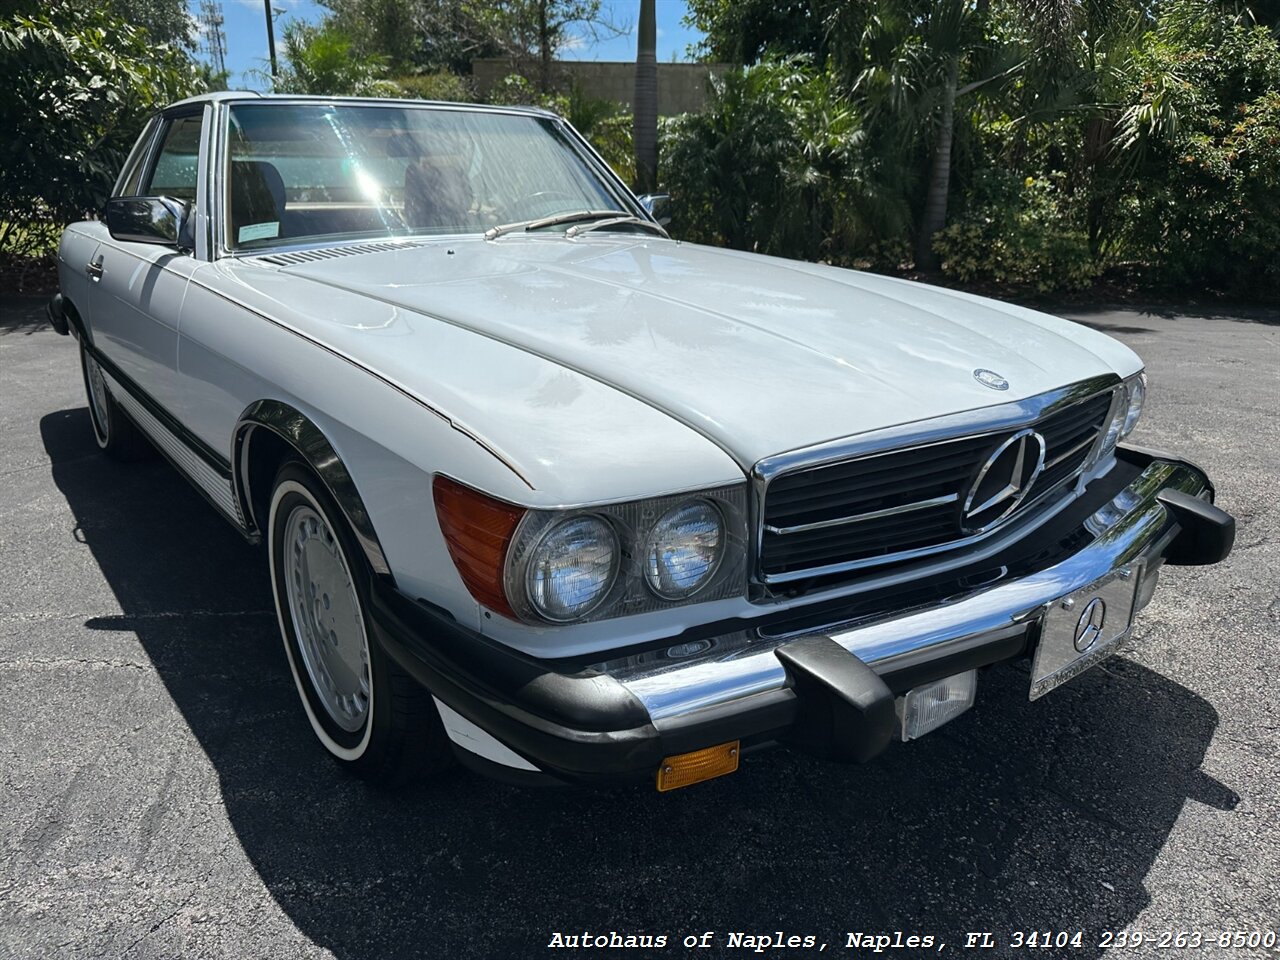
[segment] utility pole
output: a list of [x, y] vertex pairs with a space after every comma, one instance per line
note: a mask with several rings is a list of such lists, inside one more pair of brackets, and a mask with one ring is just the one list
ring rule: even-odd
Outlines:
[[278, 66], [274, 34], [273, 16], [271, 6], [271, 0], [264, 0], [264, 4], [271, 73], [273, 80], [278, 76]]

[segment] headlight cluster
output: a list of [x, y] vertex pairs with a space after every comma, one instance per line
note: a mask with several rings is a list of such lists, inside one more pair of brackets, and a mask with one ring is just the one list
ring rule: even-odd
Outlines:
[[1094, 464], [1101, 462], [1113, 452], [1117, 443], [1130, 435], [1138, 423], [1145, 403], [1147, 388], [1147, 378], [1145, 372], [1141, 372], [1125, 380], [1116, 390], [1116, 399], [1113, 405], [1111, 418], [1107, 426], [1104, 438], [1093, 460]]
[[694, 600], [715, 599], [741, 592], [745, 582], [745, 487], [730, 487], [692, 495], [605, 506], [581, 511], [529, 511], [516, 531], [506, 560], [506, 594], [515, 612], [523, 618], [561, 623], [646, 611]]

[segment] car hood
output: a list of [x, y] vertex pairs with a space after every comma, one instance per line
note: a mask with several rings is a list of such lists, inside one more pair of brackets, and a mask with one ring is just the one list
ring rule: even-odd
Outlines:
[[[920, 284], [859, 272], [665, 240], [592, 233], [573, 240], [554, 234], [440, 242], [281, 266], [282, 272], [314, 281], [314, 297], [331, 286], [442, 321], [543, 357], [644, 401], [709, 438], [747, 468], [764, 456], [866, 431], [1016, 400], [1109, 371], [1125, 376], [1141, 368], [1136, 355], [1111, 338], [1070, 322], [1001, 303]], [[369, 340], [362, 361], [412, 371], [414, 351], [432, 351], [430, 334], [406, 341]], [[974, 378], [977, 369], [992, 370], [1010, 383], [1007, 391], [995, 391]], [[307, 294], [294, 304], [305, 313]]]

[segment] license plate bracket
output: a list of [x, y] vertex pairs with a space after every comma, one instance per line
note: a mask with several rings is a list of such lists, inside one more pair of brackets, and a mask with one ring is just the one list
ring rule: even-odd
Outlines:
[[1033, 661], [1029, 699], [1035, 700], [1079, 675], [1116, 652], [1128, 638], [1132, 625], [1137, 590], [1142, 574], [1142, 564], [1136, 563], [1120, 569], [1047, 605], [1041, 621], [1041, 633]]

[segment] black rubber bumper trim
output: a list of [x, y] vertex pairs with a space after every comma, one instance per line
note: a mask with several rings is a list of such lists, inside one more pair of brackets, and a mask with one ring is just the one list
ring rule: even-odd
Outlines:
[[382, 645], [401, 666], [449, 706], [537, 766], [563, 779], [574, 781], [619, 780], [653, 773], [664, 756], [661, 739], [642, 704], [616, 679], [600, 673], [559, 674], [536, 660], [507, 648], [404, 596], [394, 586], [375, 580], [370, 614]]
[[878, 665], [877, 671], [896, 695], [901, 695], [919, 686], [972, 670], [1019, 658], [1029, 651], [1029, 628], [1003, 637], [971, 643], [957, 643], [951, 651], [921, 659], [903, 657]]
[[1230, 554], [1235, 538], [1235, 521], [1233, 517], [1211, 503], [1177, 490], [1163, 490], [1157, 494], [1157, 500], [1172, 513], [1180, 529], [1164, 555], [1165, 562], [1171, 565], [1208, 565], [1218, 563]]
[[790, 686], [653, 723], [643, 705], [617, 680], [599, 672], [557, 673], [539, 660], [505, 647], [404, 596], [390, 584], [375, 580], [371, 613], [381, 644], [399, 664], [449, 706], [555, 778], [571, 782], [597, 783], [637, 780], [652, 776], [663, 758], [731, 740], [749, 743], [779, 740], [833, 760], [862, 761], [881, 751], [892, 732], [893, 696], [922, 683], [1017, 656], [1025, 650], [1025, 636], [1000, 639], [930, 661], [878, 673], [829, 638], [810, 637], [784, 644], [775, 651], [788, 671]]
[[798, 715], [787, 737], [788, 742], [821, 758], [849, 762], [865, 762], [877, 755], [888, 745], [896, 729], [894, 695], [883, 679], [867, 664], [828, 637], [816, 636], [795, 640], [780, 647], [774, 652], [786, 669], [789, 683], [796, 691], [799, 704]]
[[1180, 530], [1165, 552], [1164, 559], [1170, 565], [1211, 565], [1226, 559], [1233, 547], [1235, 538], [1235, 518], [1214, 505], [1216, 491], [1205, 469], [1193, 462], [1159, 450], [1122, 443], [1117, 449], [1117, 455], [1144, 468], [1154, 461], [1170, 462], [1193, 469], [1200, 474], [1209, 493], [1209, 499], [1205, 500], [1177, 490], [1161, 490], [1155, 498], [1170, 512]]
[[[786, 686], [738, 700], [710, 706], [675, 717], [658, 721], [654, 724], [677, 753], [735, 739], [777, 739], [785, 736], [798, 715], [797, 688]], [[870, 667], [896, 697], [918, 686], [971, 670], [1018, 658], [1028, 651], [1028, 633], [1024, 631], [1013, 635], [963, 646], [929, 659], [915, 662], [904, 659]]]
[[1125, 443], [1117, 444], [1116, 453], [1118, 458], [1138, 466], [1144, 470], [1153, 462], [1162, 461], [1191, 468], [1200, 474], [1210, 494], [1209, 502], [1213, 503], [1216, 498], [1216, 490], [1206, 470], [1198, 464], [1181, 456], [1157, 449]]
[[56, 293], [51, 297], [46, 306], [46, 315], [53, 329], [59, 334], [65, 336], [69, 334], [69, 326], [64, 307], [64, 299], [62, 293]]

